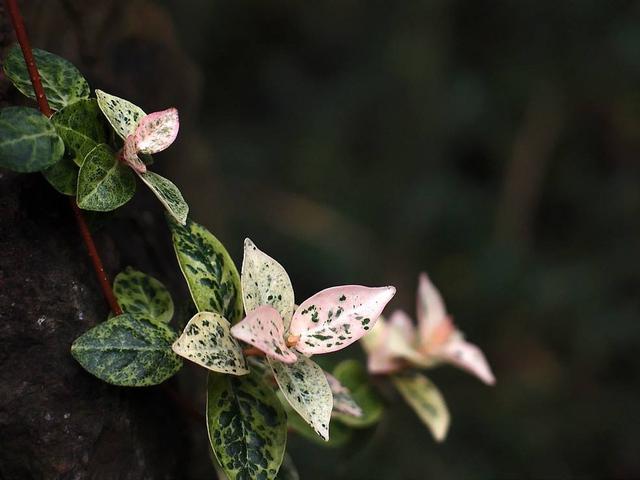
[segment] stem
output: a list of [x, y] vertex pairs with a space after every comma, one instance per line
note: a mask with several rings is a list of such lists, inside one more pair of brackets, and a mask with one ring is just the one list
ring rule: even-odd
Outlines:
[[[35, 61], [29, 39], [19, 7], [16, 0], [5, 0], [9, 16], [24, 57], [29, 75], [36, 97], [39, 109], [44, 116], [51, 117], [53, 113], [48, 102]], [[74, 198], [70, 198], [71, 207], [97, 276], [105, 298], [114, 314], [121, 315], [122, 311], [116, 299], [87, 224]]]
[[246, 356], [265, 356], [265, 353], [259, 349], [255, 347], [248, 347], [243, 350], [243, 354]]

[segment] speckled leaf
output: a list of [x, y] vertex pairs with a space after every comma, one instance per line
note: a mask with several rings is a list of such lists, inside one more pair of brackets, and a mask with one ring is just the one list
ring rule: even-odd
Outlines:
[[77, 188], [78, 168], [71, 157], [65, 154], [58, 162], [42, 171], [42, 173], [47, 181], [59, 192], [66, 195], [75, 196]]
[[341, 414], [352, 417], [361, 417], [363, 414], [362, 410], [356, 402], [353, 397], [350, 390], [343, 385], [341, 383], [338, 379], [326, 371], [325, 375], [330, 386], [333, 396], [333, 408], [332, 415]]
[[240, 322], [233, 326], [231, 332], [233, 336], [261, 350], [270, 356], [286, 363], [295, 363], [297, 359], [296, 354], [287, 347], [284, 337], [284, 328], [282, 319], [277, 310], [267, 305], [263, 305], [253, 310]]
[[[50, 107], [54, 110], [58, 110], [79, 100], [88, 98], [90, 93], [89, 85], [76, 67], [66, 60], [56, 55], [40, 49], [34, 48], [33, 53], [35, 60]], [[36, 99], [20, 47], [16, 44], [11, 47], [4, 61], [3, 68], [7, 76], [21, 93], [32, 99]]]
[[334, 414], [335, 419], [351, 427], [358, 428], [366, 428], [378, 422], [382, 415], [384, 408], [383, 402], [371, 385], [365, 368], [356, 360], [346, 360], [339, 363], [335, 368], [333, 372], [334, 376], [340, 381], [343, 386], [349, 389], [352, 398], [361, 409], [362, 415], [358, 417], [350, 415], [344, 415], [339, 412]]
[[123, 145], [121, 154], [124, 162], [137, 172], [142, 173], [147, 172], [147, 168], [145, 163], [138, 155], [135, 143], [135, 139], [134, 135], [128, 135], [125, 140]]
[[234, 263], [223, 245], [205, 228], [189, 219], [184, 227], [169, 217], [169, 225], [172, 232], [172, 239], [177, 258], [198, 311], [213, 311], [219, 313], [233, 324], [242, 318], [242, 301], [239, 275]]
[[76, 162], [80, 167], [84, 159], [87, 154], [100, 143], [106, 143], [108, 138], [106, 126], [104, 120], [97, 103], [95, 99], [84, 99], [67, 106], [53, 115], [51, 119], [58, 133], [63, 140], [68, 153], [72, 153]]
[[17, 172], [34, 172], [43, 170], [55, 164], [62, 158], [64, 151], [64, 143], [49, 120], [36, 109], [24, 107], [8, 107], [0, 110], [0, 166]]
[[178, 111], [174, 108], [152, 113], [140, 118], [135, 131], [135, 143], [137, 151], [148, 154], [158, 153], [166, 149], [173, 143], [177, 136], [179, 128], [179, 122]]
[[446, 404], [442, 395], [435, 385], [423, 375], [416, 373], [401, 375], [395, 375], [391, 377], [396, 387], [406, 401], [411, 407], [422, 421], [430, 430], [437, 441], [440, 442], [445, 439], [448, 429], [450, 421], [450, 416]]
[[285, 398], [293, 408], [314, 430], [317, 434], [325, 440], [329, 439], [329, 425], [333, 403], [332, 392], [323, 370], [314, 362], [310, 359], [301, 355], [296, 363], [286, 364], [274, 359], [267, 357], [275, 378]]
[[269, 305], [275, 308], [283, 318], [285, 331], [287, 331], [294, 308], [294, 292], [288, 275], [284, 268], [275, 260], [257, 248], [251, 240], [247, 238], [244, 243], [244, 255], [242, 267], [242, 288], [245, 311], [249, 312], [261, 305]]
[[171, 349], [171, 344], [177, 335], [165, 325], [155, 324], [123, 314], [94, 327], [75, 340], [71, 348], [71, 352], [75, 359], [89, 372], [104, 381], [118, 386], [147, 386], [161, 383], [176, 373], [182, 367], [182, 361]]
[[207, 424], [210, 443], [217, 459], [230, 480], [241, 480], [258, 479], [271, 480], [275, 478], [282, 462], [286, 443], [287, 428], [286, 415], [280, 402], [273, 391], [255, 371], [249, 375], [237, 377], [213, 374], [209, 375], [207, 398]]
[[300, 305], [295, 312], [290, 326], [289, 333], [301, 337], [295, 348], [299, 351], [308, 355], [332, 352], [342, 349], [361, 338], [373, 326], [387, 304], [395, 293], [395, 287], [384, 287], [372, 288], [354, 285], [349, 285], [328, 288], [314, 295]]
[[146, 114], [143, 110], [134, 104], [126, 100], [97, 89], [95, 90], [99, 107], [117, 134], [124, 140], [129, 135], [134, 134], [138, 121]]
[[175, 218], [177, 222], [183, 225], [186, 223], [189, 208], [178, 188], [169, 180], [159, 175], [149, 171], [142, 173], [136, 172], [141, 179], [151, 190], [164, 206], [171, 216]]
[[200, 312], [193, 316], [185, 327], [183, 333], [174, 343], [172, 347], [175, 353], [212, 371], [237, 375], [245, 375], [249, 372], [240, 346], [236, 339], [231, 335], [229, 322], [218, 313], [208, 312]]
[[174, 305], [170, 294], [164, 285], [156, 279], [131, 267], [127, 268], [115, 277], [113, 287], [117, 300], [124, 313], [129, 314], [137, 318], [143, 318], [152, 322], [169, 323], [174, 313]]
[[117, 157], [107, 144], [100, 144], [87, 154], [80, 170], [78, 178], [77, 196], [78, 206], [83, 209], [97, 211], [111, 211], [128, 202], [134, 194], [136, 186], [133, 172], [127, 167], [121, 164]]

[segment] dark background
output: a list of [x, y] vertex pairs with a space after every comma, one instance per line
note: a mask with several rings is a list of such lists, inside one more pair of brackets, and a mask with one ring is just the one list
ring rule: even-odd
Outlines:
[[[445, 395], [453, 420], [447, 442], [438, 446], [400, 399], [394, 396], [379, 428], [361, 433], [353, 445], [330, 451], [291, 435], [289, 448], [303, 479], [603, 478], [640, 478], [639, 346], [640, 326], [638, 245], [640, 218], [640, 3], [628, 1], [341, 1], [181, 0], [120, 2], [116, 1], [22, 1], [34, 45], [68, 57], [87, 75], [92, 86], [129, 98], [149, 112], [175, 105], [181, 111], [181, 133], [174, 147], [157, 157], [157, 170], [176, 181], [190, 205], [193, 218], [211, 228], [240, 263], [243, 237], [248, 236], [288, 268], [299, 301], [324, 287], [349, 283], [397, 285], [399, 291], [390, 307], [414, 311], [417, 274], [426, 270], [443, 293], [459, 327], [486, 352], [498, 381], [493, 389], [448, 366], [429, 373]], [[184, 469], [212, 475], [205, 452]], [[357, 345], [332, 359], [364, 355]], [[161, 280], [176, 283], [178, 268]]]

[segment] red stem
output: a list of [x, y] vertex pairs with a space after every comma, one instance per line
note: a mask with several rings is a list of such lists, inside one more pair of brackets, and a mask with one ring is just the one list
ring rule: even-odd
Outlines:
[[[30, 43], [21, 13], [16, 0], [5, 0], [9, 16], [24, 57], [29, 75], [41, 113], [50, 118], [53, 113], [48, 102], [35, 61]], [[82, 237], [105, 297], [111, 309], [115, 315], [121, 315], [122, 311], [116, 299], [87, 224], [74, 198], [70, 198], [70, 203]]]

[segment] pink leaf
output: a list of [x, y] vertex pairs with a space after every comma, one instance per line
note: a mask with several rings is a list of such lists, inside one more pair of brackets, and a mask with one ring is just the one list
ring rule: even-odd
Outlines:
[[420, 336], [420, 342], [423, 348], [435, 344], [441, 344], [443, 340], [447, 339], [447, 330], [453, 330], [446, 325], [451, 322], [447, 314], [445, 305], [439, 292], [431, 282], [426, 273], [422, 273], [419, 278], [419, 284], [417, 296], [417, 317]]
[[179, 123], [178, 112], [174, 107], [166, 110], [149, 114], [141, 118], [138, 123], [135, 132], [135, 140], [136, 150], [141, 153], [150, 154], [162, 151], [169, 147], [174, 141], [177, 136], [179, 128]]
[[294, 336], [298, 336], [299, 340], [295, 348], [299, 351], [309, 355], [313, 354], [333, 352], [344, 348], [362, 337], [373, 327], [386, 305], [394, 295], [396, 291], [394, 287], [385, 287], [373, 288], [351, 285], [328, 288], [309, 298], [298, 307], [293, 316], [290, 326], [289, 333]]
[[491, 385], [495, 384], [495, 378], [487, 361], [483, 353], [477, 346], [466, 341], [460, 333], [456, 331], [456, 335], [438, 352], [437, 356], [443, 360], [469, 372], [474, 375], [486, 384]]
[[125, 140], [124, 145], [122, 151], [122, 157], [125, 163], [138, 172], [143, 173], [147, 172], [146, 166], [142, 160], [138, 157], [137, 152], [137, 148], [135, 143], [135, 139], [134, 135], [128, 135]]
[[260, 306], [249, 313], [243, 320], [232, 327], [231, 332], [234, 337], [254, 346], [263, 351], [267, 355], [286, 363], [294, 363], [298, 360], [296, 354], [287, 347], [284, 338], [284, 328], [283, 321], [277, 310], [269, 306]]
[[328, 372], [324, 372], [330, 387], [333, 397], [333, 412], [341, 413], [355, 417], [361, 417], [363, 413], [361, 408], [357, 404], [351, 395], [351, 391], [340, 383], [340, 381]]

